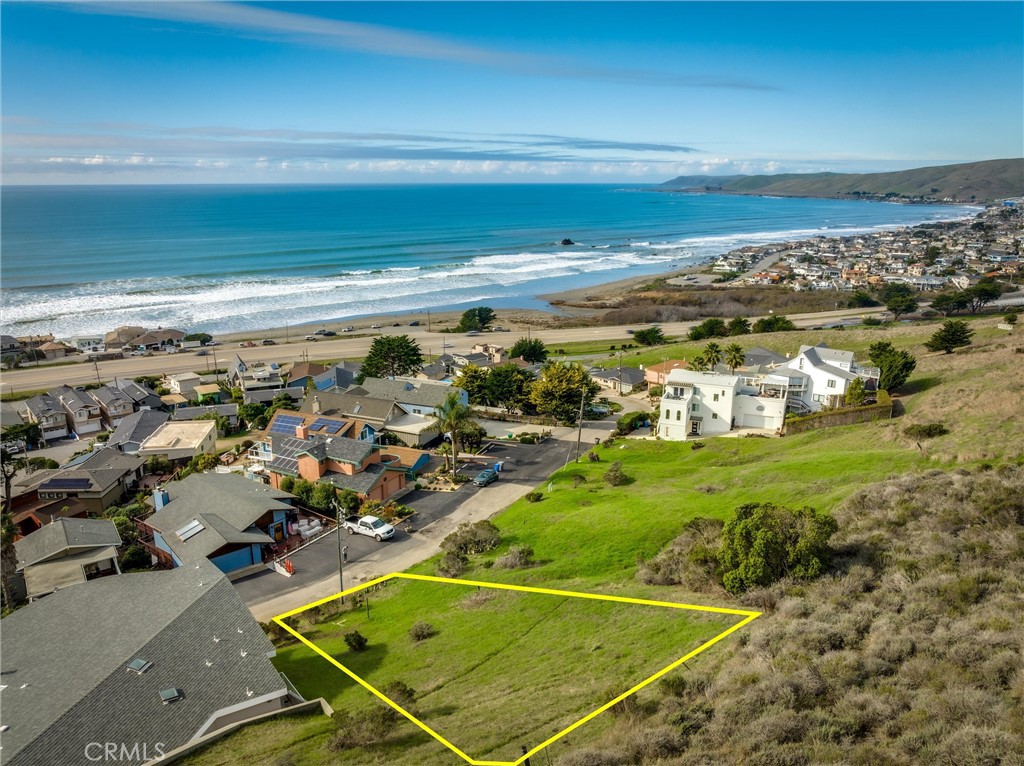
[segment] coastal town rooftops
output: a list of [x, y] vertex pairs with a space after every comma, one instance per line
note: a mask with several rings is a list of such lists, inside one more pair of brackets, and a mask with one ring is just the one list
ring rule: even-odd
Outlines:
[[194, 407], [178, 407], [171, 414], [172, 419], [176, 421], [182, 421], [193, 420], [208, 415], [213, 414], [224, 417], [233, 418], [237, 418], [238, 414], [238, 406], [235, 402], [226, 404], [206, 405]]
[[342, 489], [348, 489], [362, 495], [368, 494], [377, 484], [388, 468], [383, 463], [371, 463], [364, 470], [352, 475], [342, 473], [330, 472], [324, 474], [320, 480], [331, 484]]
[[761, 347], [754, 347], [744, 351], [744, 366], [749, 367], [778, 365], [785, 364], [788, 360], [786, 356], [777, 353]]
[[214, 421], [169, 421], [161, 426], [140, 445], [143, 450], [150, 451], [165, 449], [172, 449], [177, 450], [198, 448], [216, 428]]
[[[148, 752], [120, 758], [117, 763], [135, 766], [156, 757], [156, 742], [167, 752], [203, 733], [220, 712], [285, 696], [285, 683], [268, 660], [275, 650], [227, 580], [213, 565], [202, 564], [166, 571], [106, 577], [58, 591], [9, 615], [2, 621], [5, 677], [13, 679], [3, 691], [4, 766], [81, 763], [91, 742], [146, 743]], [[170, 687], [181, 690], [180, 699], [165, 705], [159, 692]]]
[[77, 548], [89, 548], [113, 546], [120, 546], [122, 541], [112, 521], [105, 519], [79, 519], [59, 518], [32, 533], [16, 541], [15, 545], [17, 565], [19, 569], [34, 565], [62, 552]]
[[110, 408], [118, 405], [133, 406], [134, 402], [127, 394], [116, 388], [108, 386], [103, 386], [88, 392], [102, 407]]
[[123, 392], [137, 404], [141, 403], [151, 397], [156, 397], [155, 392], [146, 386], [142, 385], [131, 380], [121, 379], [115, 379], [110, 385]]
[[79, 391], [66, 385], [61, 385], [52, 389], [49, 393], [68, 407], [72, 409], [82, 408], [87, 409], [97, 408], [98, 404], [89, 394], [83, 391]]
[[271, 434], [271, 441], [274, 458], [268, 465], [269, 470], [293, 475], [298, 473], [298, 458], [302, 455], [308, 455], [319, 461], [327, 459], [356, 465], [360, 465], [373, 450], [373, 445], [369, 442], [359, 441], [343, 437], [326, 437], [312, 434], [307, 440], [284, 434]]
[[34, 419], [39, 420], [57, 415], [64, 416], [64, 412], [58, 400], [53, 396], [49, 394], [42, 394], [30, 398], [25, 401], [25, 409], [30, 412]]
[[666, 386], [679, 385], [703, 385], [720, 386], [732, 389], [739, 381], [739, 376], [719, 373], [677, 368], [669, 372], [666, 382]]

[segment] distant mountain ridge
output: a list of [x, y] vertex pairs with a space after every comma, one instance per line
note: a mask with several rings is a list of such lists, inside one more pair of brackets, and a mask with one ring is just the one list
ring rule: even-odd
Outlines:
[[884, 173], [852, 174], [830, 172], [801, 174], [707, 176], [703, 175], [681, 176], [662, 184], [659, 188], [723, 193], [796, 197], [878, 198], [930, 201], [985, 202], [1008, 197], [1024, 196], [1024, 157], [922, 168]]

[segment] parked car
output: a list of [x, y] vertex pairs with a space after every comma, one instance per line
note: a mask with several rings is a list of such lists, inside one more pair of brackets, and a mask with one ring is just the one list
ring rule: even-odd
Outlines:
[[322, 329], [315, 331], [314, 335], [321, 336], [326, 334], [326, 333], [325, 329]]
[[382, 325], [378, 323], [376, 323], [371, 325], [371, 329], [381, 329], [382, 327]]
[[466, 333], [466, 337], [470, 337], [479, 336], [481, 333], [479, 331], [470, 331]]
[[200, 350], [195, 352], [196, 357], [197, 356], [208, 356], [210, 352], [209, 351], [204, 349], [200, 349]]
[[338, 334], [334, 331], [328, 330], [322, 332], [322, 335], [326, 337], [336, 336]]
[[315, 335], [306, 335], [305, 338], [306, 341], [310, 341], [314, 342], [318, 340], [317, 335], [313, 334]]
[[412, 320], [414, 321], [409, 322], [409, 326], [413, 326], [413, 327], [421, 325], [419, 324], [421, 323], [417, 320]]
[[211, 346], [216, 346], [221, 345], [221, 342], [216, 340], [210, 340], [204, 345]]
[[498, 478], [498, 473], [493, 469], [489, 468], [478, 474], [473, 480], [474, 484], [479, 487], [484, 487], [497, 480]]
[[346, 326], [346, 327], [342, 329], [342, 332], [346, 333], [353, 332], [355, 328], [352, 326]]
[[260, 342], [263, 346], [267, 346], [276, 345], [276, 341], [272, 340], [274, 339], [264, 339]]
[[391, 525], [376, 517], [367, 515], [361, 518], [354, 515], [346, 518], [343, 523], [343, 527], [350, 535], [357, 534], [373, 537], [379, 542], [385, 539], [389, 539], [394, 536], [395, 530]]

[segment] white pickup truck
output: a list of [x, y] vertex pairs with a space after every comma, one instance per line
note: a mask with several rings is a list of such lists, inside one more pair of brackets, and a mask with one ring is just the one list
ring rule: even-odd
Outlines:
[[389, 524], [374, 516], [364, 516], [361, 518], [357, 516], [348, 516], [343, 523], [343, 528], [350, 534], [360, 534], [376, 538], [377, 542], [393, 537], [395, 533], [394, 528]]

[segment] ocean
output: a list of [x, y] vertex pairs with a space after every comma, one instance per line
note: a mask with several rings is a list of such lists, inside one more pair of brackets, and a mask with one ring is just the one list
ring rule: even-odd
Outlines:
[[685, 266], [741, 246], [818, 235], [834, 236], [972, 215], [977, 209], [851, 201], [680, 194], [618, 185], [412, 185], [408, 186], [313, 186], [5, 187], [0, 200], [0, 287], [3, 333], [19, 335], [53, 332], [58, 338], [101, 333], [120, 325], [163, 326], [218, 333], [339, 320], [363, 315], [470, 306], [546, 308], [539, 295]]

